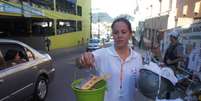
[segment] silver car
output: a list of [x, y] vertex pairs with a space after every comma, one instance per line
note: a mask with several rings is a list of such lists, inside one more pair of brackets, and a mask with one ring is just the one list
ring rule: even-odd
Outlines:
[[43, 101], [45, 98], [47, 94], [48, 90], [48, 86], [49, 82], [53, 80], [55, 69], [52, 65], [52, 60], [50, 56], [48, 54], [39, 52], [27, 45], [21, 42], [13, 40], [1, 39], [0, 40], [0, 101], [22, 101], [28, 98], [32, 98], [37, 101]]
[[87, 50], [87, 51], [91, 51], [101, 48], [101, 43], [99, 39], [90, 39], [88, 43]]

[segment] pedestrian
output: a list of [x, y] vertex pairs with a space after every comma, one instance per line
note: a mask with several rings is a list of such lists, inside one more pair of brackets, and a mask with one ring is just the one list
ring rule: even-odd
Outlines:
[[170, 39], [170, 44], [167, 49], [165, 53], [164, 60], [165, 65], [166, 65], [172, 68], [174, 72], [176, 71], [178, 66], [180, 65], [178, 64], [184, 61], [184, 52], [183, 54], [184, 50], [182, 44], [178, 42], [180, 41], [178, 41], [179, 33], [177, 31], [173, 31], [169, 33]]
[[112, 35], [114, 40], [114, 44], [110, 47], [104, 48], [99, 49], [92, 52], [86, 52], [81, 55], [79, 59], [80, 64], [84, 67], [86, 68], [90, 68], [92, 67], [96, 69], [99, 75], [109, 74], [112, 76], [107, 80], [107, 90], [105, 96], [105, 100], [103, 101], [134, 101], [137, 83], [136, 83], [139, 73], [139, 69], [142, 65], [142, 59], [141, 55], [128, 46], [129, 39], [132, 37], [132, 31], [130, 22], [125, 18], [117, 18], [112, 24], [111, 26], [112, 30]]
[[84, 44], [84, 38], [82, 36], [81, 43], [83, 46]]
[[140, 36], [140, 40], [138, 46], [140, 48], [144, 47], [142, 46], [143, 44], [143, 35]]
[[45, 41], [46, 46], [48, 51], [50, 51], [51, 40], [48, 38], [46, 38]]

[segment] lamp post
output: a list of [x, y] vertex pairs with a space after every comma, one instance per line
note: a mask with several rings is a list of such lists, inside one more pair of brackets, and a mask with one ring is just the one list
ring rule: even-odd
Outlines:
[[[57, 20], [56, 19], [52, 20], [54, 21], [54, 33], [55, 35], [58, 34], [57, 31]], [[56, 0], [53, 0], [54, 12], [56, 12]]]
[[90, 9], [90, 38], [92, 38], [92, 13]]
[[152, 4], [150, 5], [151, 9], [151, 28], [150, 26], [151, 32], [150, 30], [151, 34], [150, 36], [151, 44], [151, 49], [153, 47], [154, 35], [154, 29], [153, 20], [154, 20], [152, 16], [152, 12], [153, 8]]
[[100, 38], [100, 18], [98, 14], [98, 38]]
[[161, 29], [162, 30], [163, 29], [163, 25], [160, 24], [162, 23], [161, 20], [162, 22], [161, 17], [162, 3], [162, 0], [159, 0], [160, 5], [159, 18], [159, 22], [158, 20], [159, 24], [159, 33]]
[[160, 16], [162, 7], [162, 0], [159, 0], [160, 6], [159, 16]]
[[56, 10], [56, 0], [53, 0], [53, 6], [55, 12]]

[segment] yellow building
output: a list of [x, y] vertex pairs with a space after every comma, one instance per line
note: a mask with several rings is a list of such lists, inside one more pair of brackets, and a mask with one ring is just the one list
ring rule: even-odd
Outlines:
[[32, 38], [33, 37], [37, 38], [46, 39], [43, 37], [48, 37], [51, 41], [51, 45], [50, 47], [51, 49], [68, 47], [72, 47], [82, 43], [84, 43], [90, 38], [91, 28], [91, 0], [32, 0], [1, 0], [0, 3], [0, 36], [6, 37], [15, 36], [19, 37], [20, 36], [28, 38]]

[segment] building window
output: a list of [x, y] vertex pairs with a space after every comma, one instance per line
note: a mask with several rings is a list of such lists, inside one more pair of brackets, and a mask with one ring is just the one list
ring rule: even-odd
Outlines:
[[82, 22], [81, 21], [77, 21], [77, 31], [81, 31], [82, 29]]
[[179, 8], [176, 8], [175, 12], [176, 16], [179, 16]]
[[75, 3], [71, 2], [67, 0], [68, 1], [64, 0], [56, 0], [56, 7], [57, 11], [70, 13], [71, 14], [76, 14], [76, 7]]
[[67, 12], [71, 14], [76, 14], [76, 5], [73, 3], [67, 1]]
[[56, 10], [60, 12], [67, 12], [67, 2], [62, 0], [56, 0]]
[[70, 32], [75, 32], [76, 30], [76, 21], [70, 20], [59, 20], [57, 23], [57, 34], [62, 34]]
[[189, 6], [185, 5], [183, 7], [183, 16], [186, 16], [188, 11], [188, 7]]
[[196, 2], [194, 10], [194, 13], [197, 14], [200, 12], [200, 5], [201, 1], [197, 1], [199, 2]]
[[81, 6], [77, 6], [77, 15], [82, 16], [82, 7]]
[[9, 18], [0, 19], [0, 37], [9, 36], [49, 36], [54, 35], [53, 20], [49, 19], [31, 18], [33, 19], [27, 18], [19, 18], [13, 17], [15, 18], [11, 18], [7, 17]]
[[54, 21], [47, 21], [49, 20], [45, 21], [39, 20], [41, 21], [33, 21], [31, 25], [32, 25], [32, 35], [37, 36], [49, 36], [54, 35], [53, 22]]

